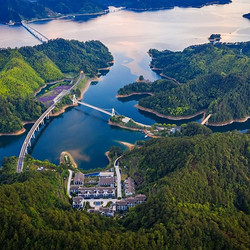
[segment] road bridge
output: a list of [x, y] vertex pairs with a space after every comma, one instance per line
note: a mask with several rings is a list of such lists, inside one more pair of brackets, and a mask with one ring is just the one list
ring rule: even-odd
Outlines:
[[[16, 172], [22, 172], [23, 170], [23, 168], [25, 156], [28, 152], [28, 147], [31, 146], [31, 142], [32, 138], [35, 138], [35, 132], [38, 131], [39, 131], [39, 126], [44, 124], [44, 120], [49, 118], [49, 115], [54, 108], [55, 108], [57, 103], [61, 101], [61, 100], [65, 95], [69, 94], [71, 90], [75, 88], [82, 80], [84, 78], [84, 74], [82, 73], [81, 73], [78, 79], [73, 86], [69, 89], [60, 93], [54, 100], [54, 102], [38, 119], [32, 127], [28, 134], [27, 135], [23, 144], [21, 150], [19, 154]], [[73, 81], [73, 79], [71, 82], [72, 85]]]
[[110, 116], [115, 116], [115, 111], [113, 107], [111, 110], [111, 112], [108, 112], [108, 111], [97, 107], [81, 101], [78, 101], [75, 95], [73, 95], [73, 100], [72, 98], [73, 104], [80, 104], [82, 105], [93, 109], [106, 114]]
[[44, 43], [48, 42], [49, 39], [46, 37], [41, 33], [30, 26], [24, 21], [21, 21], [22, 26], [36, 38], [41, 42]]
[[209, 114], [206, 118], [202, 120], [201, 124], [203, 125], [207, 123], [210, 118], [212, 114]]

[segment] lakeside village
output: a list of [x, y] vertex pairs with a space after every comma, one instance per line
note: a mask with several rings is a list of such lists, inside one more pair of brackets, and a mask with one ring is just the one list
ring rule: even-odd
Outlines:
[[84, 174], [80, 172], [75, 173], [74, 177], [70, 180], [70, 194], [72, 198], [73, 203], [72, 204], [73, 208], [78, 209], [86, 209], [90, 213], [100, 214], [109, 217], [113, 217], [117, 214], [122, 214], [129, 210], [129, 208], [145, 202], [146, 198], [145, 194], [135, 194], [135, 182], [131, 177], [127, 177], [122, 183], [120, 168], [116, 165], [116, 176], [114, 173], [114, 168], [112, 168], [108, 171], [95, 173]]

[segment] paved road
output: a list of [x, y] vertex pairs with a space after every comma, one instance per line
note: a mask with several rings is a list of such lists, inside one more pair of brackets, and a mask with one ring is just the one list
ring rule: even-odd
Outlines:
[[30, 143], [32, 137], [36, 130], [42, 122], [49, 114], [55, 107], [55, 104], [53, 104], [42, 114], [32, 127], [27, 136], [26, 137], [21, 149], [18, 160], [17, 168], [17, 172], [22, 172], [23, 168], [23, 164], [24, 160], [27, 150], [28, 146]]
[[121, 183], [121, 177], [119, 165], [119, 160], [121, 157], [121, 156], [117, 158], [114, 162], [114, 166], [116, 171], [117, 181], [117, 198], [121, 197], [122, 198]]
[[39, 127], [39, 126], [43, 121], [50, 113], [55, 107], [57, 102], [61, 102], [60, 101], [65, 95], [69, 94], [71, 90], [75, 88], [81, 81], [84, 77], [84, 75], [85, 74], [81, 73], [78, 79], [74, 85], [69, 89], [68, 90], [61, 93], [57, 96], [55, 101], [38, 119], [32, 127], [28, 134], [27, 135], [23, 144], [19, 155], [17, 167], [16, 171], [18, 172], [22, 172], [23, 170], [23, 166], [24, 160], [29, 144], [31, 144], [31, 140], [35, 132]]
[[73, 171], [69, 169], [68, 172], [69, 170], [69, 174], [67, 186], [67, 193], [70, 199], [71, 198], [72, 198], [70, 194], [70, 186], [72, 177]]

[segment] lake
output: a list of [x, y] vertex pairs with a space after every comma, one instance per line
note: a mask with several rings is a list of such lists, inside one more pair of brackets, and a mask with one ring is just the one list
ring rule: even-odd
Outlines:
[[[32, 23], [31, 26], [36, 29], [50, 39], [61, 37], [67, 39], [76, 39], [82, 41], [93, 40], [100, 40], [109, 48], [115, 59], [115, 63], [107, 74], [101, 77], [99, 82], [90, 86], [84, 97], [84, 101], [105, 109], [114, 108], [121, 114], [131, 117], [136, 121], [146, 124], [152, 124], [156, 122], [162, 122], [180, 124], [187, 121], [177, 122], [159, 118], [151, 114], [137, 110], [134, 106], [138, 100], [131, 98], [122, 101], [115, 98], [119, 88], [136, 80], [140, 74], [150, 80], [160, 79], [158, 75], [149, 69], [150, 58], [146, 52], [151, 48], [176, 50], [182, 50], [189, 45], [207, 43], [209, 36], [213, 33], [221, 33], [223, 42], [250, 41], [250, 21], [241, 16], [250, 11], [250, 5], [249, 0], [236, 0], [231, 4], [206, 6], [202, 8], [176, 8], [167, 10], [144, 12], [133, 12], [124, 10], [97, 17], [58, 20]], [[108, 119], [106, 115], [82, 106], [69, 109], [63, 114], [55, 118], [51, 118], [37, 138], [30, 152], [34, 158], [43, 160], [47, 159], [58, 165], [60, 153], [68, 150], [82, 169], [87, 169], [105, 166], [108, 162], [104, 154], [112, 145], [121, 145], [119, 141], [133, 142], [144, 139], [143, 133], [130, 131], [108, 126]], [[39, 44], [37, 40], [21, 26], [12, 26], [0, 25], [0, 47], [18, 47]], [[0, 137], [0, 162], [5, 156], [18, 155], [26, 134], [18, 136], [6, 136]], [[227, 131], [236, 129], [244, 131], [250, 128], [249, 120], [244, 123], [236, 123], [222, 127], [212, 127], [213, 131]], [[27, 131], [32, 125], [26, 125]], [[199, 121], [200, 117], [193, 119]]]

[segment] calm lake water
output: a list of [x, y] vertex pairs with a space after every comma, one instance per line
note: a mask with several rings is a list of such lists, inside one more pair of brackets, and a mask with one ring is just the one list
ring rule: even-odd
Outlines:
[[[159, 118], [153, 115], [139, 111], [134, 106], [138, 100], [130, 98], [122, 101], [115, 98], [119, 88], [136, 80], [141, 73], [147, 79], [154, 80], [160, 78], [149, 69], [150, 58], [146, 52], [151, 48], [177, 50], [181, 50], [190, 45], [206, 43], [211, 33], [222, 33], [222, 42], [229, 42], [246, 41], [250, 40], [250, 21], [241, 16], [245, 13], [250, 12], [250, 0], [235, 0], [232, 4], [207, 6], [200, 8], [176, 8], [169, 10], [135, 13], [137, 12], [123, 11], [109, 14], [95, 18], [56, 20], [44, 22], [31, 23], [33, 27], [50, 39], [61, 37], [67, 39], [75, 39], [83, 41], [92, 40], [101, 40], [110, 50], [115, 58], [115, 62], [108, 74], [102, 77], [98, 83], [91, 85], [84, 97], [84, 101], [102, 108], [114, 108], [121, 114], [131, 117], [135, 120], [147, 124], [152, 124], [156, 122], [162, 122], [180, 124], [187, 121], [177, 122]], [[86, 169], [100, 167], [104, 167], [108, 162], [104, 154], [112, 145], [120, 145], [119, 140], [133, 143], [137, 140], [144, 139], [144, 135], [138, 132], [133, 132], [111, 127], [107, 123], [108, 119], [106, 115], [82, 106], [69, 109], [58, 117], [50, 119], [43, 130], [38, 136], [30, 152], [34, 158], [43, 160], [47, 159], [54, 163], [58, 164], [61, 151], [69, 151], [73, 156], [81, 168]], [[16, 47], [39, 44], [39, 42], [24, 29], [20, 26], [10, 26], [0, 25], [0, 47]], [[5, 156], [18, 155], [26, 134], [14, 137], [8, 136], [0, 137], [0, 162]], [[227, 131], [237, 129], [243, 131], [250, 128], [249, 120], [244, 123], [236, 123], [222, 127], [214, 127], [213, 131]], [[200, 117], [193, 119], [199, 121]], [[27, 130], [32, 126], [28, 125]]]

